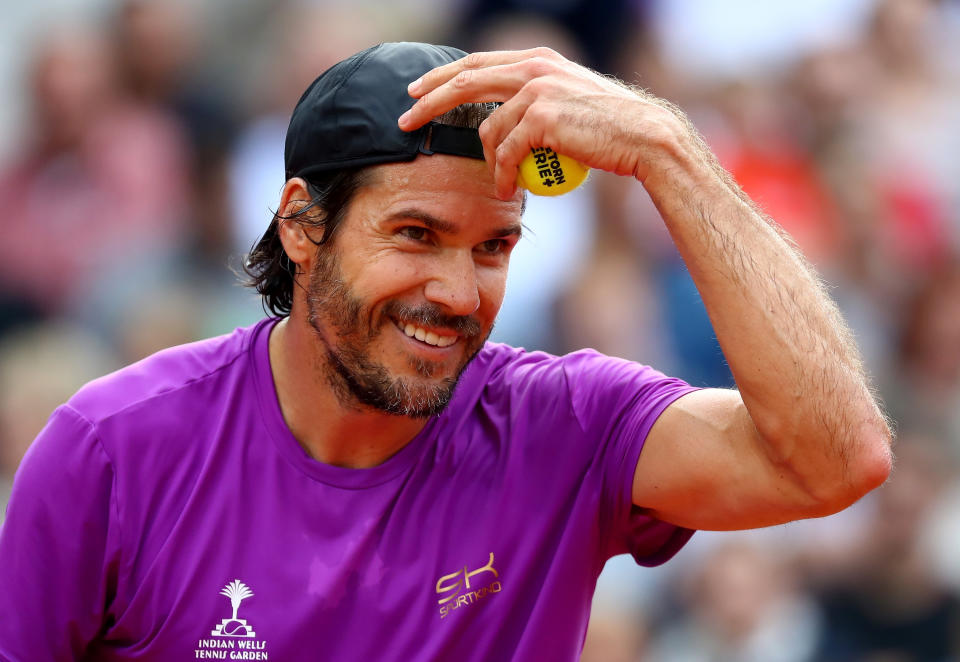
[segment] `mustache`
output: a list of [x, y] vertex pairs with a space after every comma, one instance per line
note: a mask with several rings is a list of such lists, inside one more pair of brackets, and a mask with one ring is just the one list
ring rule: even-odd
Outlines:
[[410, 306], [397, 301], [390, 301], [385, 307], [384, 311], [386, 315], [405, 323], [411, 323], [415, 325], [449, 329], [465, 337], [478, 336], [482, 331], [482, 325], [474, 316], [454, 316], [446, 315], [439, 306], [428, 304]]

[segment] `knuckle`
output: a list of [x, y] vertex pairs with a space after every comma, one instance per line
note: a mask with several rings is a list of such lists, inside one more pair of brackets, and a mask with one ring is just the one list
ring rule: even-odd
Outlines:
[[452, 83], [456, 88], [463, 88], [468, 87], [472, 80], [474, 72], [471, 70], [465, 70], [460, 72], [453, 78]]
[[533, 49], [533, 53], [535, 57], [551, 60], [561, 57], [558, 52], [548, 47], [544, 46], [540, 46]]
[[529, 62], [529, 67], [532, 74], [538, 77], [547, 75], [554, 72], [555, 68], [555, 64], [549, 59], [542, 57], [533, 57]]
[[513, 149], [513, 143], [515, 142], [513, 138], [508, 136], [495, 150], [496, 158], [497, 162], [504, 164], [508, 163]]
[[479, 125], [478, 130], [479, 136], [482, 142], [486, 143], [494, 134], [494, 130], [492, 124], [489, 120], [485, 120]]
[[482, 64], [482, 54], [478, 52], [472, 52], [467, 55], [463, 58], [463, 62], [464, 66], [471, 69], [480, 67]]
[[532, 71], [534, 73], [538, 75], [544, 74], [549, 66], [549, 61], [546, 59], [540, 56], [529, 59], [529, 67]]
[[536, 121], [545, 121], [550, 119], [554, 114], [545, 104], [539, 103], [534, 103], [526, 111], [525, 115], [529, 120]]
[[548, 90], [549, 85], [541, 75], [527, 82], [523, 87], [523, 91], [531, 95], [535, 99], [539, 97]]

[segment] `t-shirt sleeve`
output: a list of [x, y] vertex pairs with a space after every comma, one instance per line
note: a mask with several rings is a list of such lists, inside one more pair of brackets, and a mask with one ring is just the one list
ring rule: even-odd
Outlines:
[[658, 520], [632, 505], [632, 489], [635, 472], [647, 436], [660, 414], [676, 399], [696, 389], [680, 379], [671, 378], [647, 366], [585, 350], [564, 357], [564, 369], [573, 413], [587, 438], [596, 440], [595, 471], [600, 477], [600, 520], [608, 557], [629, 552], [638, 564], [652, 566], [667, 562], [689, 539], [694, 531]]
[[74, 410], [65, 405], [56, 410], [24, 458], [16, 474], [5, 523], [0, 531], [0, 659], [16, 662], [38, 662], [81, 659], [88, 644], [100, 633], [110, 598], [111, 575], [115, 575], [119, 533], [113, 467], [94, 431], [93, 426]]

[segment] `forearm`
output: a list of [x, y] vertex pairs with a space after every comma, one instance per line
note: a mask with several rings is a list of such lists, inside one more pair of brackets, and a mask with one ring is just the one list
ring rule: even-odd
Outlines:
[[661, 140], [639, 175], [661, 214], [699, 290], [748, 411], [768, 454], [798, 478], [813, 493], [829, 492], [842, 485], [857, 486], [884, 474], [883, 467], [888, 465], [889, 430], [870, 391], [855, 344], [835, 305], [826, 294], [814, 272], [777, 226], [758, 210], [723, 170], [693, 131], [685, 127], [675, 140]]

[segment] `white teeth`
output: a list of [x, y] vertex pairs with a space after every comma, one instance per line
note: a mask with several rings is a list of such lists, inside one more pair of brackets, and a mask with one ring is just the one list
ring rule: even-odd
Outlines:
[[448, 347], [456, 342], [456, 336], [438, 336], [437, 346], [442, 347]]
[[409, 337], [413, 337], [428, 344], [442, 348], [450, 346], [457, 341], [457, 336], [443, 336], [431, 331], [427, 331], [410, 323], [406, 323], [402, 328], [403, 332]]

